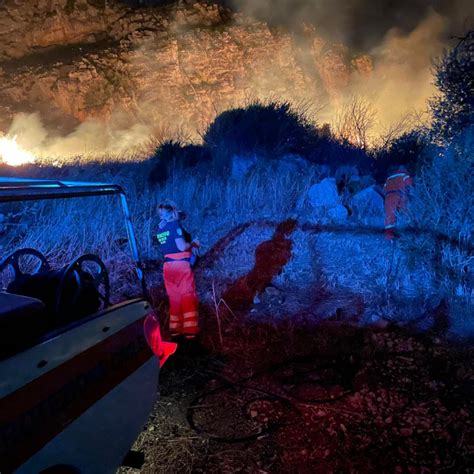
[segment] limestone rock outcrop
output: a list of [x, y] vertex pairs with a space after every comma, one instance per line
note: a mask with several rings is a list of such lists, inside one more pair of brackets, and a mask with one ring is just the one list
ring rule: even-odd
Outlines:
[[366, 56], [353, 57], [345, 46], [326, 43], [313, 28], [305, 27], [300, 34], [275, 28], [212, 4], [189, 1], [163, 7], [132, 8], [121, 2], [110, 0], [5, 0], [0, 6], [0, 127], [5, 132], [15, 112], [39, 112], [49, 126], [57, 126], [58, 132], [70, 130], [79, 123], [91, 118], [129, 123], [143, 122], [159, 129], [181, 127], [188, 131], [200, 131], [219, 112], [255, 99], [277, 99], [297, 102], [330, 99], [339, 96], [350, 83], [371, 73], [371, 59]]

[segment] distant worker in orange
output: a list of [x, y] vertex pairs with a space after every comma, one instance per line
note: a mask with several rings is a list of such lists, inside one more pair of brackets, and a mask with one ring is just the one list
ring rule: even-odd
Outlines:
[[387, 240], [392, 240], [395, 236], [395, 230], [397, 222], [397, 213], [405, 209], [407, 204], [407, 197], [409, 189], [413, 186], [413, 180], [409, 174], [405, 166], [397, 166], [389, 176], [386, 181], [383, 189], [385, 198], [384, 197], [385, 219], [385, 236]]
[[199, 331], [198, 310], [198, 302], [193, 271], [191, 266], [192, 250], [199, 247], [199, 242], [195, 240], [191, 241], [189, 234], [182, 227], [180, 221], [180, 213], [173, 203], [159, 204], [158, 211], [160, 219], [159, 230], [156, 236], [164, 256], [164, 264], [163, 268], [165, 288], [169, 298], [170, 308], [170, 314], [169, 329], [172, 337], [183, 336], [187, 339], [193, 339]]

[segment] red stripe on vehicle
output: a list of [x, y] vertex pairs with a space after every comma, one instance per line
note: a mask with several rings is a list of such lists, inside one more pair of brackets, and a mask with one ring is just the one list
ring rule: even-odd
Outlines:
[[139, 368], [153, 355], [146, 342], [143, 333], [143, 317], [133, 323], [31, 382], [4, 398], [1, 403], [3, 408], [0, 414], [0, 472], [10, 472], [19, 466], [70, 424], [97, 401]]

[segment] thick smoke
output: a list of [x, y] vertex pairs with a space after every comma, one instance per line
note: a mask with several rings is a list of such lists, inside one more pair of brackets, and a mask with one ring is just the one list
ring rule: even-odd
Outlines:
[[446, 20], [432, 10], [427, 17], [413, 30], [407, 34], [398, 29], [389, 30], [381, 43], [374, 47], [370, 53], [374, 60], [374, 70], [369, 79], [365, 79], [351, 88], [350, 94], [367, 100], [375, 114], [374, 126], [372, 132], [373, 138], [385, 133], [388, 129], [405, 120], [408, 115], [416, 115], [421, 118], [428, 109], [428, 100], [437, 92], [433, 82], [433, 59], [441, 55], [445, 43], [443, 39], [446, 29]]
[[149, 144], [152, 134], [152, 130], [144, 124], [135, 124], [128, 127], [120, 127], [114, 119], [108, 123], [92, 120], [88, 120], [81, 124], [72, 132], [65, 136], [56, 135], [45, 127], [38, 113], [26, 114], [20, 113], [15, 116], [7, 133], [8, 137], [15, 137], [19, 146], [37, 156], [50, 158], [59, 157], [63, 158], [86, 157], [98, 157], [104, 155], [112, 157], [116, 156], [122, 158], [135, 150], [139, 151]]
[[442, 38], [446, 28], [446, 22], [438, 13], [430, 12], [429, 16], [421, 22], [414, 30], [406, 35], [397, 29], [393, 29], [388, 32], [382, 42], [371, 51], [375, 66], [374, 71], [370, 79], [356, 86], [355, 93], [367, 98], [378, 115], [378, 121], [382, 128], [386, 128], [400, 120], [406, 114], [412, 111], [420, 113], [427, 109], [427, 101], [436, 91], [434, 86], [432, 73], [433, 59], [442, 53], [443, 43]]
[[[323, 97], [319, 85], [320, 79], [314, 67], [314, 58], [309, 50], [305, 50], [305, 41], [301, 41], [298, 62], [305, 65], [306, 72], [313, 70], [315, 87], [311, 90], [292, 90], [287, 84], [293, 80], [269, 63], [266, 74], [248, 79], [252, 98], [264, 100], [281, 99], [296, 103], [310, 104], [315, 111], [314, 118], [317, 122], [328, 122], [336, 126], [337, 118], [348, 102], [356, 99], [369, 103], [374, 121], [370, 132], [372, 144], [377, 137], [405, 120], [408, 114], [415, 113], [419, 119], [427, 109], [428, 101], [436, 92], [433, 82], [433, 60], [442, 54], [444, 48], [453, 43], [452, 38], [463, 34], [472, 24], [474, 13], [473, 3], [469, 0], [343, 0], [219, 0], [222, 4], [248, 16], [288, 30], [297, 38], [307, 24], [314, 25], [318, 36], [330, 43], [340, 43], [349, 48], [353, 54], [367, 53], [372, 58], [373, 70], [370, 78], [364, 77], [358, 83], [356, 79], [337, 97]], [[151, 0], [148, 4], [158, 5], [163, 1]], [[290, 57], [287, 62], [293, 64], [296, 58]], [[185, 65], [189, 71], [193, 65]]]
[[474, 17], [474, 3], [469, 0], [325, 0], [227, 0], [228, 4], [235, 9], [275, 25], [284, 26], [298, 30], [302, 23], [311, 23], [317, 27], [322, 36], [331, 41], [341, 42], [358, 51], [368, 52], [379, 45], [390, 31], [395, 29], [402, 34], [410, 34], [433, 12], [443, 17], [446, 23], [444, 34], [445, 39], [452, 35], [460, 35], [472, 24]]
[[[288, 29], [297, 39], [305, 24], [312, 23], [316, 28], [316, 34], [329, 43], [340, 42], [350, 48], [353, 54], [368, 53], [373, 61], [373, 73], [359, 81], [353, 80], [339, 97], [320, 97], [319, 78], [310, 50], [305, 51], [305, 43], [302, 36], [299, 64], [304, 63], [306, 71], [314, 70], [314, 88], [291, 92], [292, 77], [284, 76], [270, 64], [264, 77], [247, 78], [252, 91], [250, 99], [275, 99], [314, 105], [316, 121], [334, 124], [346, 103], [356, 98], [367, 102], [373, 110], [372, 143], [375, 137], [402, 120], [406, 114], [413, 111], [421, 112], [427, 109], [427, 101], [435, 92], [432, 73], [433, 58], [439, 56], [452, 37], [461, 35], [472, 25], [473, 9], [472, 2], [465, 0], [403, 0], [396, 2], [389, 0], [374, 1], [366, 0], [226, 0], [227, 5], [247, 15]], [[130, 156], [134, 149], [145, 148], [156, 131], [145, 119], [158, 109], [163, 122], [174, 134], [181, 126], [169, 104], [140, 103], [143, 116], [140, 123], [124, 126], [119, 116], [106, 123], [88, 120], [64, 138], [44, 127], [38, 114], [21, 114], [16, 116], [8, 132], [9, 136], [16, 136], [19, 145], [38, 155], [55, 157], [90, 156], [105, 155]], [[159, 67], [153, 57], [153, 44], [145, 44], [140, 67], [144, 75], [155, 67]], [[189, 123], [189, 136], [195, 136], [205, 125], [202, 121], [212, 119], [206, 114], [195, 123]], [[193, 64], [186, 64], [187, 73], [192, 72]], [[290, 56], [287, 63], [294, 64], [295, 58]], [[326, 103], [326, 108], [322, 110], [321, 103]], [[205, 100], [213, 101], [211, 94]], [[147, 49], [151, 53], [147, 61]]]
[[[377, 137], [403, 122], [408, 123], [407, 116], [428, 120], [428, 101], [436, 92], [433, 82], [433, 60], [441, 55], [444, 48], [452, 45], [472, 23], [474, 9], [472, 2], [461, 0], [448, 1], [404, 0], [397, 2], [386, 0], [375, 2], [367, 0], [322, 0], [318, 1], [302, 0], [232, 0], [233, 6], [248, 14], [276, 25], [284, 26], [297, 35], [304, 24], [312, 23], [316, 28], [316, 33], [330, 43], [341, 43], [350, 48], [352, 54], [366, 53], [372, 58], [373, 70], [370, 76], [354, 81], [337, 97], [328, 97], [326, 108], [319, 111], [317, 118], [319, 122], [328, 122], [337, 128], [338, 117], [350, 101], [357, 100], [369, 103], [372, 114], [371, 143], [375, 142]], [[269, 76], [279, 78], [279, 73], [269, 68]], [[308, 64], [312, 61], [309, 50], [306, 56]], [[262, 89], [256, 81], [255, 90]], [[307, 96], [307, 100], [313, 101], [314, 97]]]

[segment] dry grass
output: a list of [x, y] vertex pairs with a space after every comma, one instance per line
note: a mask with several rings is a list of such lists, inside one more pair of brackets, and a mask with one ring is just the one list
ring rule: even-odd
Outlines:
[[[212, 283], [215, 282], [215, 297], [218, 302], [227, 285], [249, 272], [254, 263], [256, 245], [271, 238], [276, 223], [296, 216], [300, 226], [292, 236], [292, 258], [273, 283], [281, 287], [299, 286], [324, 288], [362, 294], [369, 313], [387, 312], [394, 315], [406, 306], [409, 300], [413, 311], [424, 311], [427, 302], [434, 303], [445, 297], [455, 301], [461, 294], [470, 306], [472, 297], [467, 288], [472, 280], [472, 256], [451, 243], [444, 242], [437, 246], [429, 234], [409, 235], [391, 247], [377, 231], [364, 232], [363, 223], [348, 221], [342, 230], [328, 228], [316, 231], [302, 227], [307, 220], [313, 221], [311, 210], [301, 197], [318, 178], [316, 170], [297, 176], [290, 173], [276, 173], [262, 164], [245, 179], [224, 178], [199, 167], [192, 172], [174, 171], [163, 186], [150, 187], [146, 182], [149, 165], [143, 164], [80, 166], [58, 170], [61, 178], [117, 182], [126, 189], [142, 256], [147, 260], [160, 259], [159, 251], [153, 244], [153, 235], [157, 225], [156, 207], [165, 197], [173, 200], [189, 214], [184, 226], [203, 243], [202, 254], [212, 251], [218, 241], [243, 224], [254, 222], [232, 239], [197, 271], [197, 280], [203, 302], [212, 300]], [[6, 231], [0, 238], [1, 251], [4, 256], [15, 248], [34, 247], [43, 252], [55, 267], [61, 267], [83, 253], [97, 253], [110, 269], [114, 295], [129, 295], [138, 290], [127, 246], [124, 242], [126, 236], [118, 199], [101, 197], [67, 201], [10, 205], [8, 209], [0, 209], [6, 216]], [[466, 213], [464, 221], [469, 224], [474, 206], [469, 207], [466, 201], [451, 204], [441, 187], [435, 189], [435, 200], [430, 190], [433, 182], [441, 179], [440, 174], [449, 171], [456, 175], [462, 171], [442, 168], [423, 171], [412, 208], [422, 209], [414, 223], [421, 228], [429, 224], [435, 232], [448, 232], [457, 243], [471, 242], [466, 227], [456, 228], [460, 213]], [[53, 172], [39, 167], [36, 171], [39, 178]], [[149, 276], [159, 285], [160, 277], [154, 273]], [[443, 206], [449, 210], [448, 215], [443, 214]], [[452, 208], [455, 204], [463, 209]], [[461, 170], [469, 171], [465, 165]]]
[[[472, 304], [474, 300], [474, 258], [473, 254], [474, 220], [474, 160], [473, 151], [474, 130], [470, 130], [470, 143], [465, 143], [466, 138], [462, 136], [462, 143], [455, 142], [443, 156], [436, 156], [431, 164], [424, 167], [419, 175], [407, 218], [412, 225], [429, 229], [434, 235], [426, 241], [424, 247], [431, 246], [435, 251], [439, 290], [442, 294], [464, 299], [465, 302]], [[436, 239], [435, 234], [443, 237]]]
[[[153, 244], [153, 235], [158, 223], [156, 213], [157, 205], [166, 198], [172, 199], [190, 215], [184, 226], [202, 241], [204, 253], [221, 237], [236, 225], [249, 220], [269, 218], [283, 219], [290, 211], [296, 198], [308, 184], [296, 182], [289, 176], [276, 180], [269, 179], [271, 173], [255, 172], [245, 183], [235, 180], [224, 180], [220, 177], [175, 172], [163, 187], [150, 188], [144, 186], [145, 176], [128, 175], [129, 169], [125, 167], [122, 172], [112, 175], [107, 168], [98, 166], [77, 169], [77, 174], [73, 176], [71, 170], [60, 172], [68, 179], [87, 179], [93, 181], [112, 181], [121, 185], [126, 189], [142, 256], [146, 259], [159, 258], [159, 253]], [[3, 206], [0, 211], [6, 215], [5, 231], [0, 240], [2, 254], [6, 255], [16, 248], [33, 247], [43, 252], [55, 267], [60, 267], [79, 255], [86, 253], [97, 253], [107, 264], [112, 266], [112, 273], [117, 275], [130, 265], [130, 260], [127, 256], [127, 247], [119, 243], [126, 235], [118, 200], [113, 198], [98, 197], [69, 201], [61, 201]], [[44, 177], [44, 171], [38, 169], [39, 177]], [[247, 246], [251, 247], [255, 243], [248, 241]]]

